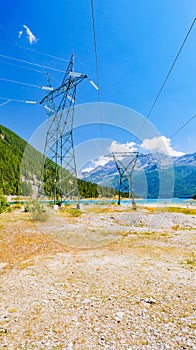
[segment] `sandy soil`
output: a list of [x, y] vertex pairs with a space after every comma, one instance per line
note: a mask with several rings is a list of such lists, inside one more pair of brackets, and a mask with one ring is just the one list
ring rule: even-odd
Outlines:
[[78, 217], [72, 217], [65, 211], [61, 213], [52, 213], [46, 222], [40, 223], [32, 221], [28, 214], [23, 212], [4, 213], [0, 217], [0, 349], [62, 349], [67, 350], [82, 349], [86, 350], [97, 349], [125, 350], [132, 349], [196, 349], [196, 305], [195, 301], [196, 283], [195, 275], [196, 269], [195, 243], [196, 217], [193, 211], [188, 215], [143, 208], [131, 212], [129, 207], [119, 208], [115, 206], [86, 206], [82, 215]]

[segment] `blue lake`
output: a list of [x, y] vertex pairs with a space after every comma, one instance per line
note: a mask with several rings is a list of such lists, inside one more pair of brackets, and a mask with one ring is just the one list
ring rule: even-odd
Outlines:
[[[154, 205], [158, 204], [162, 204], [166, 205], [166, 204], [170, 205], [175, 204], [188, 205], [193, 204], [191, 205], [196, 205], [196, 201], [195, 201], [190, 198], [189, 199], [185, 198], [173, 198], [169, 199], [135, 199], [136, 204], [139, 205], [143, 205], [154, 204]], [[117, 200], [113, 200], [105, 199], [106, 200], [100, 199], [93, 199], [89, 200], [87, 199], [83, 199], [82, 198], [81, 203], [86, 204], [100, 204], [109, 203], [107, 204], [113, 203], [117, 204]], [[130, 204], [131, 205], [132, 204], [132, 200], [128, 199], [124, 199], [120, 201], [122, 205]]]
[[[135, 199], [136, 206], [137, 205], [162, 205], [160, 204], [167, 205], [177, 204], [182, 205], [192, 205], [194, 208], [196, 205], [196, 200], [194, 200], [190, 198], [172, 198], [170, 199]], [[113, 199], [81, 199], [80, 202], [82, 204], [95, 204], [99, 205], [108, 204], [117, 204], [118, 201]], [[121, 205], [130, 205], [132, 204], [132, 200], [128, 199], [122, 199], [121, 201]], [[65, 204], [75, 204], [78, 202], [74, 200], [66, 200], [62, 202]], [[52, 200], [43, 200], [42, 203], [52, 203]], [[8, 203], [13, 204], [18, 203], [18, 201], [11, 201]], [[24, 204], [28, 201], [25, 200], [19, 201], [20, 203]]]

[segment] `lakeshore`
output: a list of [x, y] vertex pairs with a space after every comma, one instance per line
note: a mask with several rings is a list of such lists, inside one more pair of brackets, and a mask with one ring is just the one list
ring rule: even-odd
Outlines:
[[[149, 199], [139, 198], [135, 198], [134, 200], [136, 204], [136, 205], [141, 206], [139, 205], [156, 206], [167, 206], [171, 205], [180, 206], [192, 205], [196, 208], [196, 200], [195, 200], [191, 198], [177, 198], [155, 199], [151, 198]], [[83, 198], [80, 200], [81, 204], [103, 204], [115, 204], [119, 203], [117, 198], [113, 198], [109, 199], [106, 197], [102, 197], [104, 198]], [[28, 202], [31, 198], [32, 197], [23, 197], [11, 196], [7, 196], [7, 202], [11, 204], [16, 203], [24, 203]], [[132, 199], [128, 199], [122, 198], [121, 201], [121, 205], [131, 205], [132, 203]], [[64, 199], [63, 204], [74, 204], [78, 202], [75, 200], [65, 200]], [[46, 203], [52, 203], [52, 200], [44, 200], [41, 202]]]

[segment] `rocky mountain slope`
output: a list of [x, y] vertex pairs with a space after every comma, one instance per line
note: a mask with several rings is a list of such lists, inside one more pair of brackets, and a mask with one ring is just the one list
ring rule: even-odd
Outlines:
[[[162, 154], [149, 154], [140, 156], [138, 160], [133, 174], [134, 188], [137, 195], [144, 196], [144, 182], [146, 182], [146, 187], [148, 187], [148, 197], [153, 198], [157, 197], [159, 193], [159, 187], [160, 173], [165, 182], [169, 182], [174, 171], [174, 189], [171, 188], [174, 197], [192, 197], [196, 190], [196, 152], [192, 154], [187, 154], [180, 157], [173, 157], [169, 158]], [[92, 181], [102, 185], [109, 183], [114, 185], [116, 189], [118, 188], [119, 178], [119, 174], [114, 161], [111, 160], [103, 166], [99, 166], [89, 172], [82, 172], [82, 178], [88, 181]], [[165, 193], [165, 197], [171, 196], [171, 193]]]

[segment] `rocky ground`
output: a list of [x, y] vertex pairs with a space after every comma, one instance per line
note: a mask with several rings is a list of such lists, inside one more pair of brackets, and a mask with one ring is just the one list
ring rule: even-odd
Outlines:
[[47, 221], [41, 223], [32, 221], [28, 214], [23, 212], [4, 213], [0, 217], [0, 349], [38, 349], [90, 350], [108, 349], [112, 350], [149, 349], [196, 349], [196, 305], [195, 301], [196, 283], [195, 275], [196, 267], [195, 245], [196, 219], [194, 210], [188, 214], [178, 213], [142, 208], [133, 211], [126, 207], [122, 208], [115, 206], [87, 206], [81, 216], [68, 215], [66, 208], [60, 213], [51, 213]]

